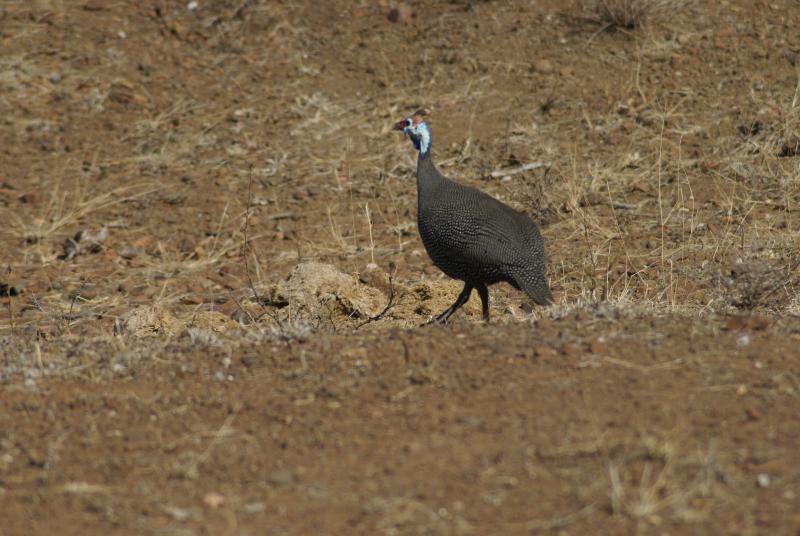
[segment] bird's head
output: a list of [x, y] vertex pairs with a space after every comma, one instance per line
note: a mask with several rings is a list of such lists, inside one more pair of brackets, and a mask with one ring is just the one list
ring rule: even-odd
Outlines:
[[393, 129], [401, 131], [410, 138], [415, 148], [419, 151], [421, 155], [427, 154], [430, 148], [430, 142], [431, 138], [429, 128], [424, 120], [424, 116], [428, 115], [428, 111], [424, 109], [420, 109], [410, 116], [395, 123]]

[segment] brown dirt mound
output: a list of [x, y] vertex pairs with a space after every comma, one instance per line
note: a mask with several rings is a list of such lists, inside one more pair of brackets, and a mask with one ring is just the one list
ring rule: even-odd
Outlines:
[[[453, 303], [464, 284], [448, 279], [418, 282], [407, 286], [389, 280], [386, 273], [374, 268], [364, 271], [358, 278], [342, 272], [333, 265], [316, 262], [305, 262], [294, 267], [283, 281], [271, 287], [266, 294], [265, 301], [275, 311], [271, 314], [261, 316], [254, 307], [250, 307], [251, 315], [261, 317], [267, 323], [277, 320], [305, 321], [310, 325], [322, 329], [326, 326], [338, 328], [357, 326], [374, 317], [381, 327], [417, 325], [440, 313]], [[480, 302], [476, 295], [462, 308], [462, 314], [480, 318]]]
[[377, 315], [384, 307], [388, 298], [379, 289], [361, 284], [355, 277], [344, 273], [332, 265], [313, 261], [302, 263], [294, 267], [285, 279], [270, 289], [266, 298], [268, 304], [278, 307], [291, 306], [297, 314], [321, 320], [323, 314], [327, 318], [358, 320]]
[[116, 329], [119, 335], [127, 335], [139, 338], [161, 336], [171, 337], [181, 334], [187, 329], [206, 330], [213, 332], [220, 332], [238, 326], [228, 315], [214, 311], [200, 311], [181, 319], [170, 313], [165, 307], [156, 305], [154, 306], [140, 306], [122, 315], [119, 319]]

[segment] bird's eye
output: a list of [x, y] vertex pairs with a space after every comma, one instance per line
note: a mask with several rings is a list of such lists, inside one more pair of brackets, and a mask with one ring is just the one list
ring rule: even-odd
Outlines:
[[412, 120], [409, 118], [407, 118], [406, 121], [406, 125], [407, 127], [411, 127], [412, 125]]

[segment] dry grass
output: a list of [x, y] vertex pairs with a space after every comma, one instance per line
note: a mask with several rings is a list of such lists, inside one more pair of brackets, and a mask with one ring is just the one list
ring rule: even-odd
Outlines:
[[687, 0], [585, 0], [582, 5], [591, 18], [606, 28], [630, 30], [643, 26], [651, 22], [669, 20], [677, 10], [684, 9], [689, 1]]
[[[642, 532], [713, 519], [715, 508], [727, 508], [730, 479], [749, 479], [749, 461], [734, 462], [734, 454], [646, 436], [674, 426], [676, 437], [714, 444], [712, 428], [725, 438], [745, 417], [766, 431], [780, 411], [796, 399], [797, 383], [786, 361], [761, 356], [794, 335], [788, 326], [799, 313], [800, 83], [767, 61], [746, 66], [756, 74], [742, 81], [732, 41], [685, 17], [689, 2], [677, 0], [589, 0], [578, 3], [585, 31], [644, 28], [631, 40], [603, 35], [590, 39], [555, 18], [509, 30], [498, 3], [469, 3], [469, 10], [444, 4], [407, 24], [386, 22], [376, 3], [356, 3], [342, 25], [364, 25], [356, 41], [315, 23], [300, 3], [231, 2], [200, 4], [199, 13], [168, 5], [151, 33], [182, 61], [168, 67], [142, 57], [142, 76], [125, 44], [151, 34], [102, 35], [95, 51], [66, 36], [57, 42], [89, 65], [60, 56], [18, 52], [0, 60], [0, 105], [10, 110], [0, 132], [17, 149], [3, 178], [18, 189], [0, 191], [0, 218], [8, 225], [0, 281], [21, 291], [4, 299], [0, 323], [0, 386], [35, 391], [49, 378], [126, 387], [146, 380], [195, 389], [185, 404], [193, 413], [229, 400], [201, 392], [203, 382], [226, 387], [254, 375], [252, 393], [266, 385], [286, 400], [271, 405], [254, 396], [249, 406], [275, 413], [275, 422], [242, 423], [235, 404], [179, 469], [180, 477], [204, 479], [232, 427], [277, 434], [298, 401], [324, 435], [328, 417], [315, 407], [334, 409], [355, 400], [389, 420], [409, 400], [422, 409], [437, 395], [454, 405], [517, 408], [542, 392], [564, 397], [565, 406], [515, 428], [527, 442], [498, 462], [513, 464], [535, 451], [512, 477], [488, 473], [484, 507], [530, 504], [529, 489], [566, 498], [560, 510], [520, 511], [507, 531], [570, 530], [597, 519]], [[492, 287], [492, 326], [480, 325], [477, 298], [443, 331], [413, 329], [452, 302], [460, 287], [431, 268], [416, 232], [415, 156], [408, 143], [390, 130], [392, 122], [421, 105], [433, 107], [434, 156], [443, 173], [503, 200], [540, 221], [550, 257], [549, 273], [558, 304], [527, 310], [525, 297], [504, 284]], [[370, 491], [366, 507], [384, 531], [470, 529], [476, 513], [444, 503]], [[278, 292], [296, 266], [311, 261], [330, 267], [345, 287], [321, 290], [302, 280], [290, 294]], [[726, 406], [731, 415], [698, 411], [688, 423], [669, 411], [670, 400], [699, 397], [703, 380], [719, 391], [691, 408]], [[617, 419], [617, 408], [591, 408], [584, 397], [598, 388], [596, 401], [636, 393], [638, 406], [628, 408], [639, 428]], [[434, 38], [422, 53], [407, 48], [411, 23]], [[770, 319], [742, 337], [726, 315]], [[103, 489], [90, 482], [66, 480], [65, 492], [87, 495]], [[487, 439], [516, 416], [513, 409], [484, 424]], [[553, 416], [574, 422], [575, 437], [560, 436]], [[517, 392], [514, 366], [532, 375]], [[541, 72], [529, 64], [541, 54], [552, 64]], [[29, 191], [45, 195], [29, 205], [17, 200]], [[455, 46], [448, 38], [463, 31], [468, 44]], [[295, 484], [312, 489], [313, 470]], [[297, 444], [284, 454], [313, 452]], [[464, 489], [486, 484], [478, 475]], [[467, 350], [444, 358], [452, 345]], [[84, 16], [109, 14], [80, 8]]]
[[[652, 80], [652, 71], [680, 45], [654, 36], [636, 45], [627, 62], [611, 63], [613, 75], [620, 83], [605, 108], [587, 109], [579, 94], [560, 87], [539, 88], [537, 95], [549, 103], [546, 107], [517, 107], [522, 97], [507, 81], [520, 78], [519, 62], [463, 58], [463, 68], [473, 71], [464, 85], [443, 77], [446, 68], [427, 58], [423, 63], [431, 76], [410, 87], [389, 77], [388, 49], [379, 52], [388, 61], [369, 67], [380, 74], [381, 90], [368, 99], [325, 87], [322, 71], [304, 52], [310, 34], [290, 6], [275, 10], [274, 26], [263, 35], [267, 44], [280, 47], [279, 59], [293, 74], [292, 83], [276, 86], [270, 98], [281, 104], [269, 116], [263, 95], [245, 92], [235, 101], [214, 108], [189, 93], [142, 110], [129, 129], [108, 144], [118, 150], [113, 156], [96, 146], [86, 150], [89, 171], [80, 176], [67, 160], [46, 205], [30, 213], [10, 213], [14, 238], [35, 244], [24, 248], [25, 265], [48, 271], [62, 269], [61, 248], [78, 230], [98, 234], [97, 220], [121, 206], [166, 203], [170, 212], [199, 201], [176, 180], [160, 186], [149, 180], [95, 190], [88, 181], [94, 170], [113, 170], [114, 176], [177, 176], [200, 169], [222, 177], [219, 203], [201, 205], [207, 219], [197, 224], [208, 233], [184, 248], [171, 240], [169, 228], [144, 230], [123, 220], [102, 221], [111, 231], [97, 252], [87, 250], [76, 258], [87, 262], [105, 252], [136, 250], [136, 257], [114, 275], [144, 282], [152, 303], [187, 316], [190, 308], [213, 309], [213, 302], [233, 296], [248, 306], [248, 280], [240, 266], [247, 166], [252, 162], [255, 188], [251, 205], [250, 272], [255, 288], [266, 289], [300, 260], [321, 260], [356, 274], [368, 264], [400, 266], [399, 284], [418, 279], [426, 261], [414, 232], [414, 154], [389, 127], [401, 114], [436, 95], [432, 117], [437, 161], [446, 174], [484, 190], [543, 221], [551, 262], [550, 276], [562, 307], [606, 304], [656, 311], [703, 314], [709, 311], [760, 307], [782, 313], [794, 307], [794, 269], [784, 269], [796, 244], [793, 210], [800, 180], [790, 161], [798, 128], [797, 97], [754, 90], [750, 108], [755, 118], [744, 130], [718, 138], [716, 150], [698, 158], [696, 141], [706, 136], [712, 118], [686, 103], [701, 94], [687, 82], [676, 97]], [[71, 273], [60, 282], [72, 292], [38, 294], [33, 308], [65, 330], [100, 313], [119, 319], [129, 305], [120, 294], [85, 300], [76, 297], [87, 284]], [[677, 13], [689, 3], [675, 0], [599, 0], [581, 3], [600, 24], [628, 29]], [[17, 88], [18, 97], [47, 99], [47, 69], [11, 58], [4, 81]], [[267, 8], [253, 4], [233, 17], [223, 16], [216, 45], [250, 47], [247, 29]], [[582, 131], [602, 139], [624, 140], [608, 150], [587, 152], [570, 139]], [[499, 309], [517, 311], [522, 297], [501, 286], [492, 293]], [[748, 278], [729, 267], [736, 257], [766, 273], [780, 274], [770, 278]], [[97, 115], [111, 107], [108, 83], [98, 84], [100, 100], [86, 112]], [[269, 58], [244, 56], [238, 68], [262, 67]], [[148, 247], [124, 249], [145, 233], [156, 234]], [[281, 135], [267, 135], [261, 127], [265, 120], [281, 126]], [[506, 180], [496, 174], [540, 161]], [[12, 323], [19, 328], [40, 322], [17, 315]], [[550, 118], [553, 102], [570, 112]], [[610, 61], [605, 50], [592, 52], [600, 63]], [[376, 324], [393, 325], [391, 314]], [[780, 216], [766, 209], [783, 206]], [[210, 179], [192, 177], [196, 184]]]
[[678, 456], [672, 444], [650, 438], [646, 442], [641, 460], [632, 460], [629, 464], [637, 469], [631, 469], [614, 462], [610, 463], [608, 469], [612, 514], [628, 516], [639, 524], [639, 529], [644, 529], [648, 523], [658, 524], [665, 513], [669, 518], [695, 522], [707, 517], [709, 513], [692, 505], [703, 502], [696, 499], [712, 496], [715, 491], [715, 487], [721, 476], [715, 449], [711, 446], [707, 452]]

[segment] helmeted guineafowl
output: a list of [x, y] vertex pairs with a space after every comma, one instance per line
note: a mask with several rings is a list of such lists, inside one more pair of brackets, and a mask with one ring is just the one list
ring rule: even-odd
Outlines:
[[443, 176], [436, 167], [430, 154], [431, 144], [430, 130], [424, 120], [425, 110], [420, 110], [410, 116], [396, 123], [393, 129], [400, 130], [410, 138], [419, 155], [417, 164], [418, 228], [424, 247], [435, 265], [451, 278], [464, 281], [464, 288], [454, 303], [434, 320], [444, 324], [450, 316], [468, 300], [473, 289], [477, 290], [482, 302], [483, 320], [489, 320], [488, 285], [503, 281], [524, 292], [538, 305], [553, 304], [553, 298], [544, 272], [546, 263], [543, 239], [536, 224], [527, 216], [476, 189], [459, 184]]

